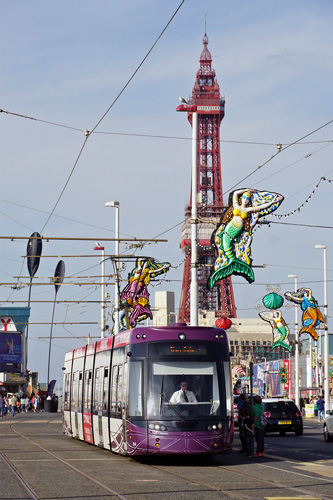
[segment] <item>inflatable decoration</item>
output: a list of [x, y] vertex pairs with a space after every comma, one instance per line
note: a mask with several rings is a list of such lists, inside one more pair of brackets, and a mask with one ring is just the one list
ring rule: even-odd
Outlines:
[[269, 322], [272, 328], [273, 336], [273, 342], [272, 349], [279, 347], [284, 348], [290, 352], [291, 348], [289, 340], [289, 329], [285, 321], [282, 316], [281, 311], [277, 310], [272, 311], [264, 311], [258, 314], [263, 320]]
[[282, 296], [274, 292], [272, 292], [265, 296], [264, 296], [262, 301], [265, 307], [269, 309], [276, 309], [280, 308], [283, 304], [284, 300]]
[[261, 192], [250, 189], [240, 189], [230, 194], [229, 199], [229, 208], [223, 213], [218, 227], [212, 234], [212, 244], [215, 244], [217, 252], [217, 257], [208, 281], [208, 288], [212, 289], [216, 282], [233, 274], [241, 275], [250, 283], [254, 281], [254, 274], [251, 265], [252, 262], [251, 255], [252, 231], [257, 222], [259, 217], [266, 216], [278, 208], [284, 199], [282, 195], [270, 192]]
[[300, 331], [299, 330], [299, 335], [306, 333], [310, 334], [314, 340], [318, 340], [318, 335], [314, 328], [318, 327], [321, 322], [324, 323], [324, 319], [322, 314], [318, 307], [318, 304], [316, 300], [312, 295], [312, 290], [308, 288], [301, 288], [294, 292], [286, 292], [284, 295], [286, 299], [299, 305], [300, 305], [303, 312], [302, 317], [302, 327]]
[[150, 307], [149, 300], [148, 286], [150, 282], [151, 278], [155, 278], [159, 275], [167, 272], [172, 265], [169, 263], [158, 263], [152, 259], [138, 258], [136, 262], [136, 266], [128, 276], [128, 282], [127, 284], [121, 293], [121, 302], [123, 307], [128, 309], [130, 315], [129, 319], [130, 327], [134, 328], [138, 322], [148, 318], [152, 319], [153, 317]]
[[225, 317], [222, 317], [215, 321], [217, 322], [215, 323], [218, 328], [221, 328], [225, 330], [229, 329], [231, 327], [232, 323], [230, 319]]

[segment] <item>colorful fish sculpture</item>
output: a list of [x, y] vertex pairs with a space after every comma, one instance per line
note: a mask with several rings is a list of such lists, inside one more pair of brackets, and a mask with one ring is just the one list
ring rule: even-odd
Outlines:
[[289, 329], [284, 319], [283, 318], [280, 310], [276, 310], [272, 311], [264, 311], [258, 314], [263, 320], [269, 322], [272, 328], [273, 336], [273, 342], [272, 349], [279, 347], [281, 347], [291, 352], [291, 348], [289, 340]]
[[319, 326], [321, 322], [324, 323], [324, 319], [322, 314], [318, 307], [318, 304], [316, 300], [312, 295], [312, 290], [308, 288], [301, 288], [294, 292], [286, 292], [284, 295], [286, 299], [299, 305], [300, 305], [303, 312], [302, 317], [302, 324], [303, 326], [298, 334], [306, 333], [310, 334], [316, 342], [318, 338], [318, 333], [314, 330]]

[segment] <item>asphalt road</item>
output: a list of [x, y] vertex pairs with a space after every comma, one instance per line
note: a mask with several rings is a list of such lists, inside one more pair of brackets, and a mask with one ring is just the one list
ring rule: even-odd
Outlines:
[[333, 500], [333, 445], [324, 442], [321, 425], [314, 421], [306, 421], [304, 435], [296, 437], [293, 433], [282, 437], [277, 434], [268, 435], [265, 440], [266, 452], [265, 457], [247, 457], [238, 453], [239, 443], [236, 430], [234, 451], [229, 455], [221, 455], [212, 459], [173, 457], [136, 460], [116, 455], [94, 446], [70, 438], [62, 434], [61, 414], [37, 414], [19, 415], [14, 419], [10, 416], [0, 423], [0, 500], [25, 500], [33, 498], [40, 500], [104, 500], [108, 499], [133, 500], [231, 500], [288, 500]]

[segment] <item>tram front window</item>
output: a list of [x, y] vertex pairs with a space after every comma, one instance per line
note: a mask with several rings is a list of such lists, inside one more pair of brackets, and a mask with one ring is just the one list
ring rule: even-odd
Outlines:
[[215, 416], [220, 415], [220, 404], [219, 389], [216, 363], [212, 361], [199, 362], [189, 361], [151, 361], [147, 404], [147, 409], [148, 419], [154, 419], [159, 418], [169, 420], [187, 419], [185, 420], [199, 419], [211, 415]]

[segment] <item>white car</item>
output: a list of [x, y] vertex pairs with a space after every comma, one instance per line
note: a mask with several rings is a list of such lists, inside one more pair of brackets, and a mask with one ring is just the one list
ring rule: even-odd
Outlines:
[[327, 410], [326, 413], [325, 420], [323, 426], [323, 430], [324, 440], [327, 442], [332, 442], [333, 440], [333, 411]]

